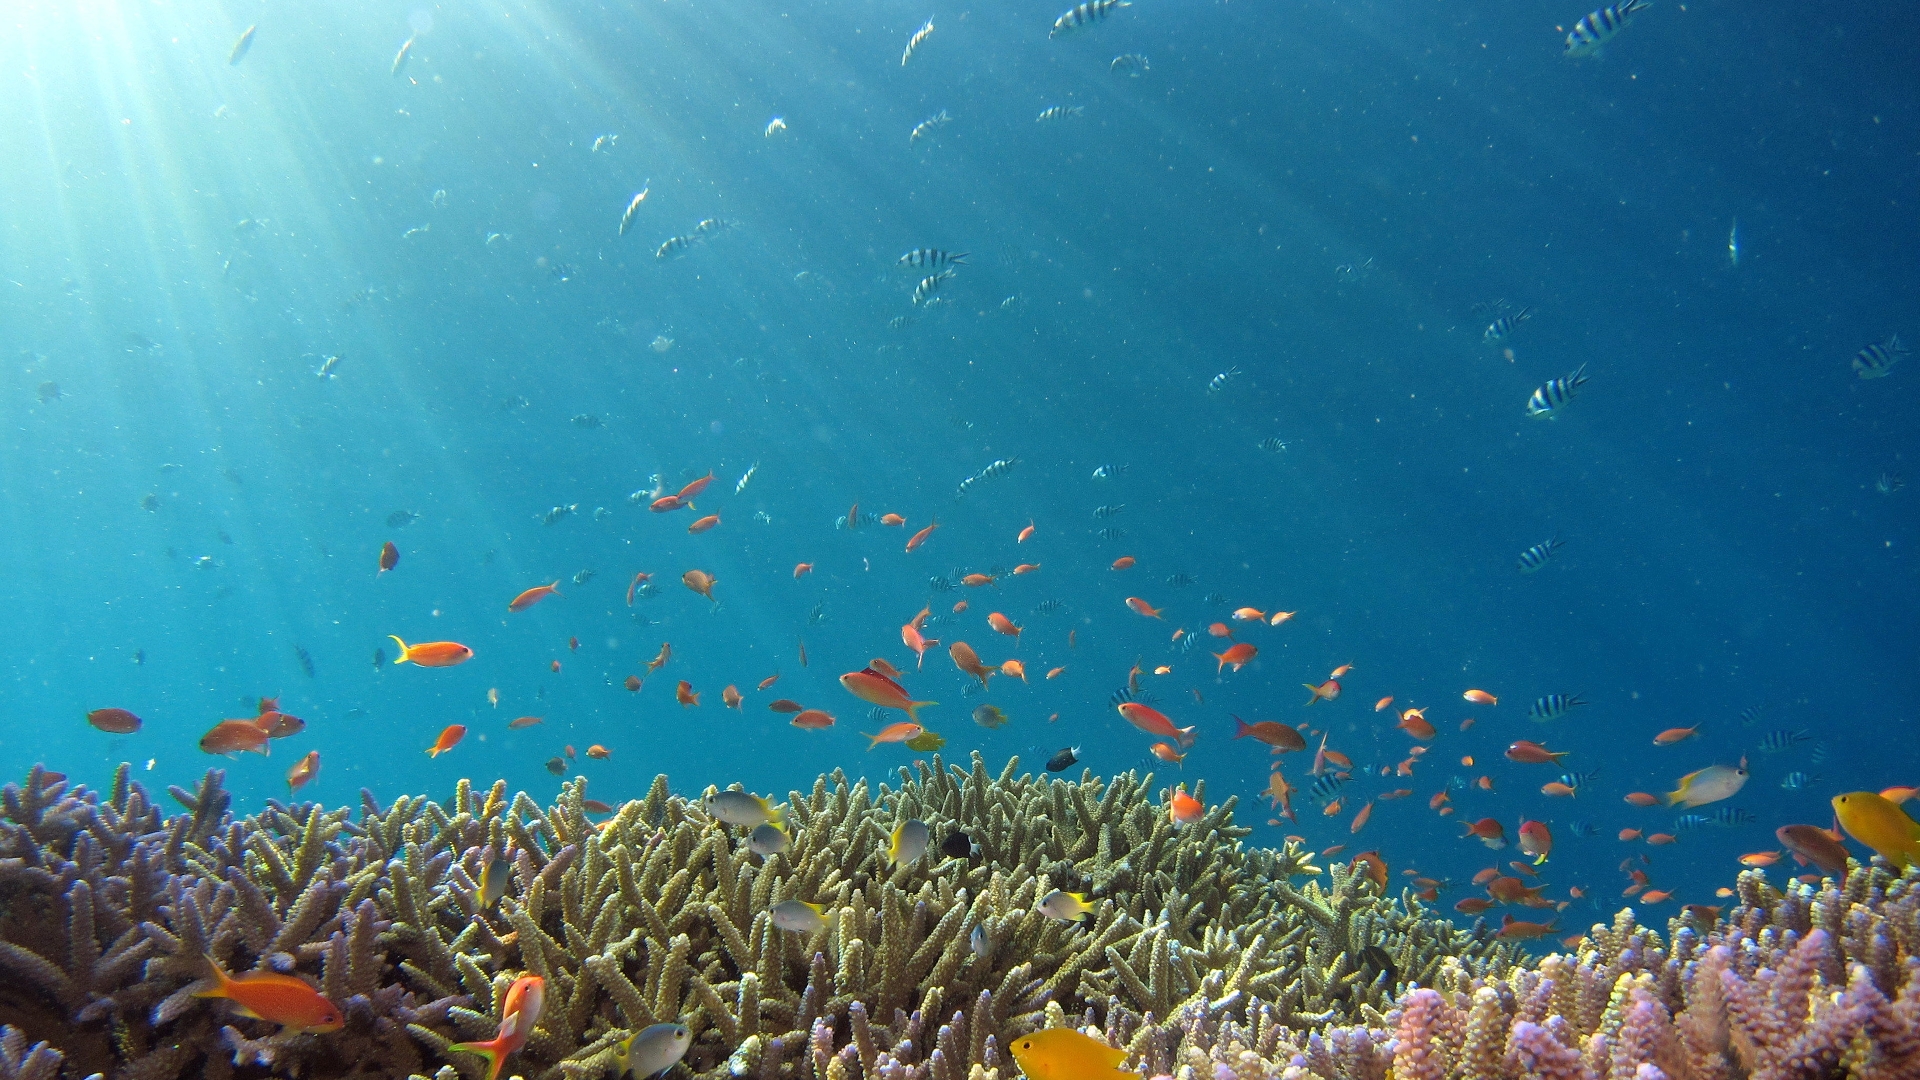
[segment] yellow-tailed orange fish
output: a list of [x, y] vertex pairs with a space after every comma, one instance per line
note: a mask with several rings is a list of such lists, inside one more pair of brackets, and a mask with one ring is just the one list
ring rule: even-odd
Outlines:
[[290, 798], [317, 776], [320, 766], [320, 751], [312, 750], [292, 767], [287, 776]]
[[697, 707], [700, 703], [698, 693], [693, 691], [690, 682], [681, 679], [676, 685], [676, 700], [684, 707]]
[[650, 674], [666, 664], [671, 656], [671, 644], [664, 641], [657, 656], [646, 665]]
[[236, 977], [228, 975], [210, 954], [205, 959], [210, 969], [211, 987], [192, 992], [196, 998], [227, 998], [239, 1005], [243, 1014], [281, 1024], [286, 1033], [327, 1033], [340, 1030], [345, 1024], [339, 1009], [310, 984], [298, 977], [266, 971], [246, 972]]
[[1001, 675], [1019, 678], [1023, 683], [1027, 682], [1026, 674], [1023, 662], [1016, 659], [1009, 659], [1002, 662], [999, 666]]
[[517, 612], [525, 610], [549, 595], [557, 595], [557, 579], [552, 583], [545, 586], [539, 586], [525, 590], [512, 599], [508, 605], [511, 612]]
[[1740, 865], [1752, 868], [1762, 868], [1772, 866], [1782, 858], [1782, 853], [1778, 851], [1764, 851], [1740, 855], [1738, 860]]
[[1268, 620], [1270, 626], [1277, 626], [1293, 618], [1298, 612], [1279, 611], [1275, 611]]
[[1167, 716], [1140, 702], [1129, 701], [1118, 704], [1117, 711], [1133, 726], [1149, 734], [1171, 739], [1183, 748], [1191, 746], [1195, 740], [1194, 727], [1178, 728]]
[[1374, 712], [1379, 712], [1384, 711], [1392, 705], [1395, 699], [1390, 695], [1382, 698], [1377, 701], [1374, 707]]
[[1152, 744], [1148, 750], [1158, 759], [1179, 765], [1183, 763], [1185, 755], [1168, 743], [1161, 742]]
[[448, 751], [463, 739], [467, 729], [464, 725], [452, 724], [444, 728], [437, 738], [433, 746], [426, 751], [430, 757], [436, 757], [441, 753]]
[[[917, 709], [938, 704], [930, 701], [913, 701], [899, 683], [867, 667], [861, 671], [842, 674], [840, 681], [844, 688], [860, 699], [881, 707], [898, 709], [906, 712], [915, 731], [902, 739], [884, 741], [903, 741], [917, 736], [921, 730], [918, 725]], [[886, 730], [890, 731], [903, 726], [897, 724]]]
[[1341, 690], [1341, 684], [1336, 680], [1330, 679], [1320, 685], [1302, 684], [1304, 688], [1309, 689], [1312, 695], [1309, 701], [1305, 704], [1309, 706], [1321, 700], [1331, 701], [1337, 698]]
[[401, 654], [392, 662], [396, 665], [410, 661], [421, 667], [448, 667], [457, 665], [471, 659], [474, 654], [473, 650], [460, 643], [448, 641], [422, 643], [410, 646], [395, 635], [389, 635], [399, 648]]
[[[926, 730], [916, 722], [904, 721], [889, 725], [877, 734], [860, 733], [870, 740], [869, 752], [882, 743], [904, 743], [920, 736]], [[932, 703], [913, 703], [917, 705]]]
[[524, 1046], [534, 1029], [544, 1005], [544, 980], [538, 975], [523, 975], [513, 982], [502, 1002], [502, 1019], [495, 1038], [484, 1042], [467, 1042], [452, 1044], [447, 1050], [477, 1053], [489, 1062], [485, 1080], [496, 1080], [506, 1059]]

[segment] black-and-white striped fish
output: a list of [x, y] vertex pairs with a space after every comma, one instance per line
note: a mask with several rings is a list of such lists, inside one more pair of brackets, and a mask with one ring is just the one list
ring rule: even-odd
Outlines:
[[1284, 451], [1289, 448], [1289, 443], [1276, 437], [1270, 437], [1260, 441], [1257, 445], [1258, 449], [1276, 453]]
[[952, 591], [958, 587], [954, 582], [945, 577], [932, 575], [929, 579], [929, 587], [936, 592], [947, 592]]
[[934, 23], [932, 17], [917, 31], [913, 34], [903, 53], [901, 66], [905, 67], [919, 46], [924, 43], [934, 30]]
[[1114, 8], [1131, 6], [1131, 0], [1088, 0], [1071, 9], [1058, 18], [1049, 34], [1050, 38], [1069, 31], [1106, 18]]
[[700, 242], [703, 238], [695, 233], [681, 236], [672, 237], [662, 243], [656, 252], [656, 258], [665, 258], [677, 252], [683, 254], [692, 246]]
[[969, 252], [951, 252], [930, 248], [917, 248], [906, 253], [897, 260], [896, 265], [902, 268], [925, 268], [932, 269], [956, 264], [965, 265]]
[[1109, 527], [1104, 529], [1099, 530], [1097, 534], [1100, 539], [1110, 541], [1121, 539], [1127, 535], [1126, 530], [1116, 527]]
[[1114, 479], [1128, 470], [1129, 465], [1124, 464], [1118, 465], [1104, 464], [1096, 467], [1092, 475], [1093, 480], [1107, 480]]
[[1819, 765], [1825, 762], [1830, 754], [1826, 743], [1817, 741], [1808, 753], [1808, 760], [1810, 764]]
[[1577, 791], [1597, 778], [1599, 770], [1587, 770], [1585, 771], [1569, 771], [1562, 774], [1559, 778], [1559, 782], [1572, 789]]
[[910, 147], [916, 143], [920, 138], [928, 136], [939, 127], [951, 122], [952, 118], [947, 110], [943, 109], [936, 114], [922, 121], [912, 129], [909, 142]]
[[1892, 335], [1883, 341], [1867, 345], [1858, 352], [1852, 362], [1852, 367], [1860, 379], [1876, 379], [1888, 375], [1892, 367], [1908, 354], [1908, 350], [1900, 344], [1897, 335]]
[[1807, 741], [1810, 737], [1804, 730], [1778, 729], [1765, 734], [1759, 745], [1760, 751], [1768, 754], [1785, 752], [1801, 742]]
[[1650, 6], [1649, 0], [1622, 0], [1624, 1], [1594, 11], [1580, 19], [1566, 38], [1565, 55], [1574, 59], [1591, 55], [1620, 32], [1634, 14]]
[[703, 220], [695, 226], [694, 233], [703, 235], [716, 233], [734, 227], [735, 223], [726, 219], [712, 218]]
[[1171, 641], [1170, 648], [1183, 654], [1190, 653], [1198, 641], [1199, 635], [1198, 631], [1187, 630]]
[[916, 286], [912, 295], [912, 303], [919, 305], [923, 303], [937, 291], [943, 281], [950, 279], [955, 276], [955, 271], [949, 268], [923, 278]]
[[1116, 516], [1124, 512], [1126, 504], [1107, 504], [1096, 507], [1093, 511], [1093, 516], [1097, 519], [1104, 519]]
[[1168, 575], [1163, 582], [1171, 587], [1189, 587], [1198, 583], [1197, 577], [1183, 573], [1176, 573]]
[[1036, 122], [1044, 122], [1081, 117], [1085, 111], [1084, 106], [1069, 106], [1055, 105], [1042, 110], [1036, 117]]
[[1347, 782], [1348, 778], [1345, 774], [1330, 772], [1316, 778], [1310, 789], [1311, 798], [1317, 803], [1324, 805], [1333, 801], [1338, 795], [1341, 787]]
[[1518, 571], [1524, 574], [1530, 574], [1538, 570], [1554, 557], [1560, 547], [1564, 546], [1564, 541], [1556, 537], [1547, 541], [1531, 546], [1520, 554], [1517, 561]]
[[1551, 416], [1559, 409], [1565, 406], [1588, 379], [1585, 363], [1568, 375], [1548, 381], [1533, 392], [1527, 404], [1526, 411], [1532, 417]]
[[1123, 73], [1131, 77], [1137, 77], [1151, 70], [1150, 64], [1147, 57], [1141, 54], [1128, 53], [1114, 57], [1110, 64], [1110, 72], [1118, 74]]
[[1489, 343], [1497, 343], [1506, 339], [1518, 326], [1531, 318], [1534, 308], [1526, 307], [1515, 313], [1501, 316], [1490, 323], [1483, 333], [1483, 340]]
[[643, 190], [634, 195], [622, 216], [618, 232], [619, 236], [624, 236], [628, 231], [632, 221], [637, 211], [646, 198], [650, 187], [650, 179], [643, 186]]
[[1549, 721], [1562, 717], [1573, 708], [1587, 704], [1578, 694], [1568, 695], [1555, 693], [1543, 696], [1535, 700], [1530, 708], [1529, 717], [1537, 721]]
[[1208, 383], [1207, 390], [1210, 394], [1220, 392], [1233, 379], [1243, 373], [1236, 367], [1229, 367], [1228, 369], [1215, 375]]
[[1033, 609], [1035, 613], [1044, 615], [1054, 613], [1064, 609], [1067, 605], [1064, 601], [1057, 599], [1049, 599], [1041, 602]]
[[1822, 782], [1823, 778], [1818, 776], [1812, 776], [1802, 771], [1793, 771], [1781, 779], [1780, 786], [1783, 790], [1794, 791], [1799, 791], [1818, 783]]
[[1757, 722], [1761, 715], [1764, 708], [1764, 705], [1754, 705], [1742, 710], [1738, 717], [1743, 726], [1751, 726]]
[[1007, 475], [1020, 460], [1016, 457], [1008, 459], [997, 459], [978, 474], [980, 479], [992, 479]]

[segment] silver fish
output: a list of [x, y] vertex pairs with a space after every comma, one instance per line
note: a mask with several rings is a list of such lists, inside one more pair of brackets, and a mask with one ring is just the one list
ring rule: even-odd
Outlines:
[[1275, 453], [1282, 452], [1289, 448], [1289, 443], [1276, 437], [1269, 437], [1256, 444], [1258, 449]]
[[633, 195], [622, 216], [617, 234], [621, 236], [626, 235], [638, 210], [647, 197], [650, 189], [650, 177], [643, 186], [643, 190]]
[[795, 899], [790, 899], [774, 905], [769, 911], [771, 921], [777, 928], [794, 932], [811, 933], [827, 927], [830, 921], [824, 906], [811, 904]]
[[1129, 53], [1114, 57], [1110, 64], [1110, 73], [1123, 74], [1136, 78], [1150, 71], [1151, 67], [1147, 57], [1143, 55]]
[[735, 790], [711, 791], [702, 800], [708, 814], [720, 821], [736, 826], [749, 827], [767, 823], [780, 824], [783, 819], [783, 814], [766, 800], [747, 792]]
[[925, 823], [917, 819], [909, 819], [901, 823], [891, 834], [888, 850], [889, 864], [896, 867], [917, 861], [927, 850], [930, 840], [930, 830]]
[[401, 45], [390, 66], [390, 75], [397, 77], [405, 66], [418, 35], [410, 37]]
[[680, 1062], [691, 1043], [692, 1035], [689, 1027], [676, 1023], [661, 1023], [642, 1029], [616, 1044], [613, 1050], [616, 1077], [630, 1074], [637, 1078], [651, 1077], [664, 1072]]
[[736, 494], [740, 494], [753, 478], [757, 470], [758, 463], [756, 462], [742, 475], [736, 484]]
[[942, 109], [936, 114], [929, 117], [918, 124], [912, 129], [909, 142], [910, 147], [917, 142], [920, 138], [929, 136], [934, 131], [950, 122], [952, 118], [946, 109]]
[[753, 828], [748, 838], [748, 849], [764, 858], [787, 851], [791, 846], [791, 839], [787, 832], [770, 822], [765, 822]]
[[931, 17], [924, 25], [912, 35], [903, 53], [901, 66], [905, 68], [919, 46], [923, 44], [934, 31], [934, 23]]

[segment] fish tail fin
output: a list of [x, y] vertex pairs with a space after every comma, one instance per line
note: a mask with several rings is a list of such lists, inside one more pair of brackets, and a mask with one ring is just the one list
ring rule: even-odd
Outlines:
[[1177, 728], [1176, 742], [1183, 748], [1190, 747], [1195, 742], [1195, 726], [1190, 726], [1185, 728]]
[[396, 665], [409, 662], [409, 648], [404, 641], [396, 635], [388, 635], [390, 639], [394, 640], [400, 651], [400, 655], [392, 662]]
[[505, 1059], [504, 1049], [500, 1044], [500, 1039], [488, 1040], [489, 1041], [456, 1043], [449, 1046], [447, 1050], [478, 1054], [489, 1062], [485, 1080], [497, 1080]]
[[1222, 673], [1227, 662], [1223, 653], [1209, 653], [1215, 657], [1218, 662], [1216, 674]]
[[207, 977], [213, 980], [213, 985], [209, 988], [193, 992], [191, 996], [198, 998], [225, 998], [231, 996], [229, 990], [232, 980], [211, 953], [202, 953], [209, 970]]
[[1247, 724], [1240, 718], [1236, 715], [1230, 714], [1231, 719], [1236, 723], [1236, 734], [1232, 737], [1236, 739], [1243, 738], [1252, 731], [1251, 726]]
[[879, 736], [863, 733], [859, 733], [864, 737], [868, 738], [870, 742], [868, 749], [870, 752], [878, 746], [881, 740]]
[[1302, 684], [1304, 688], [1309, 689], [1311, 696], [1309, 701], [1304, 705], [1310, 706], [1320, 700], [1321, 695], [1317, 687], [1311, 684]]
[[939, 703], [935, 701], [909, 701], [905, 707], [905, 710], [910, 720], [917, 724], [919, 722], [917, 716], [917, 709], [924, 707], [937, 706]]

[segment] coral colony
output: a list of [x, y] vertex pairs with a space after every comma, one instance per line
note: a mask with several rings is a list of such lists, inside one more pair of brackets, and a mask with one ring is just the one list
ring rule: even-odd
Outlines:
[[[490, 1061], [454, 1043], [502, 1047], [502, 1076], [584, 1080], [665, 1067], [675, 1075], [763, 1080], [1013, 1080], [1010, 1040], [1040, 1028], [1073, 1026], [1126, 1052], [1125, 1069], [1180, 1080], [1783, 1080], [1920, 1078], [1920, 872], [1854, 862], [1844, 879], [1774, 890], [1757, 871], [1742, 874], [1732, 910], [1693, 909], [1658, 933], [1624, 910], [1568, 952], [1530, 958], [1481, 921], [1464, 931], [1428, 914], [1414, 895], [1384, 896], [1377, 865], [1314, 867], [1301, 849], [1246, 849], [1230, 798], [1178, 829], [1151, 796], [1151, 777], [1060, 779], [988, 772], [977, 754], [970, 770], [933, 761], [876, 788], [834, 772], [788, 800], [790, 843], [762, 858], [746, 836], [656, 778], [648, 795], [591, 821], [582, 781], [566, 784], [554, 805], [461, 784], [446, 805], [415, 796], [354, 811], [274, 802], [259, 816], [234, 818], [216, 769], [194, 791], [171, 789], [183, 812], [165, 816], [122, 767], [104, 795], [39, 768], [4, 792], [0, 859], [0, 1080], [401, 1077], [481, 1080]], [[213, 961], [258, 992], [323, 993], [329, 1024], [310, 1030], [207, 996]], [[934, 841], [919, 858], [891, 864], [888, 838], [909, 818], [925, 822]], [[1086, 895], [1092, 910], [1069, 922], [1039, 909], [1054, 889]], [[819, 909], [799, 930], [777, 926], [773, 908], [796, 899]]]

